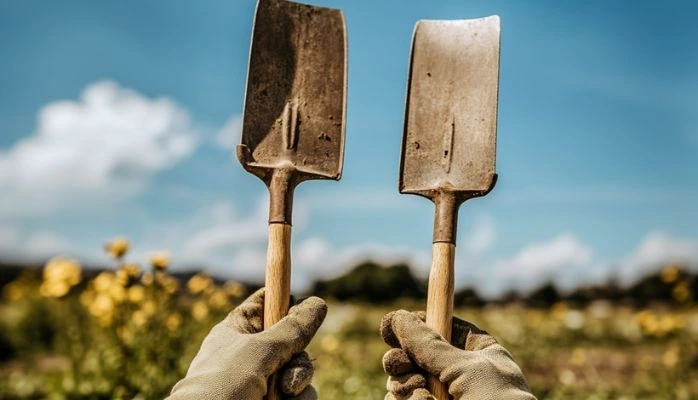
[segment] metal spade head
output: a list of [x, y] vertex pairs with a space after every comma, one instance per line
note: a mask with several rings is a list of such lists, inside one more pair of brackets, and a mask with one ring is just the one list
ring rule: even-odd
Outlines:
[[456, 206], [466, 199], [487, 194], [496, 182], [495, 163], [499, 66], [500, 24], [497, 15], [480, 19], [447, 21], [421, 21], [416, 24], [413, 38], [399, 185], [400, 192], [422, 195], [433, 200], [444, 194], [455, 197]]
[[260, 0], [257, 6], [250, 55], [241, 144], [237, 147], [237, 155], [244, 168], [262, 179], [271, 189], [273, 176], [280, 173], [288, 178], [286, 186], [292, 188], [295, 184], [308, 179], [340, 179], [342, 169], [345, 125], [346, 81], [346, 44], [345, 23], [342, 11], [295, 3], [284, 0]]

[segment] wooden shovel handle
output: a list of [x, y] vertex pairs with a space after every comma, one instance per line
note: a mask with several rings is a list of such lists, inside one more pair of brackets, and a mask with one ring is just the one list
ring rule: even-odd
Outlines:
[[[266, 329], [273, 325], [285, 316], [289, 310], [290, 296], [291, 258], [290, 254], [291, 234], [291, 225], [282, 223], [270, 223], [268, 231], [268, 242], [267, 261], [265, 279], [264, 329]], [[281, 396], [278, 390], [276, 375], [269, 377], [266, 400], [280, 400]]]
[[[432, 248], [432, 263], [429, 278], [426, 317], [426, 324], [450, 342], [451, 338], [454, 290], [454, 268], [455, 244], [443, 242], [435, 242]], [[450, 399], [447, 386], [435, 376], [428, 376], [428, 387], [437, 400], [446, 400]]]

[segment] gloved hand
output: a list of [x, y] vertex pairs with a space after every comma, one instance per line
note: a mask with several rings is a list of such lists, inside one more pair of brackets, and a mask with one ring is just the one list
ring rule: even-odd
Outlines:
[[174, 386], [168, 400], [191, 399], [210, 399], [261, 400], [267, 391], [267, 381], [270, 375], [280, 371], [278, 380], [283, 398], [309, 400], [318, 398], [315, 391], [310, 385], [313, 369], [307, 354], [303, 350], [308, 344], [325, 318], [327, 307], [322, 298], [310, 297], [290, 308], [288, 315], [270, 328], [262, 332], [263, 322], [264, 292], [261, 288], [236, 308], [221, 322], [215, 326], [204, 340], [198, 353], [192, 362], [185, 377]]
[[434, 400], [433, 395], [426, 389], [427, 383], [426, 374], [434, 375], [447, 384], [450, 395], [456, 400], [536, 400], [530, 392], [522, 372], [507, 350], [492, 337], [472, 324], [453, 317], [452, 344], [424, 324], [425, 314], [400, 310], [385, 315], [381, 323], [380, 331], [385, 342], [392, 347], [383, 357], [383, 367], [388, 376], [386, 400]]

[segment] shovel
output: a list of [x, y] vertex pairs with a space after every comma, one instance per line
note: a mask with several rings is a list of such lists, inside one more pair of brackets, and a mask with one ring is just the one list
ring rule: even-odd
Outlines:
[[[468, 199], [485, 195], [492, 190], [496, 182], [495, 161], [499, 69], [500, 22], [497, 15], [481, 19], [448, 21], [418, 21], [414, 30], [407, 95], [399, 188], [400, 192], [419, 195], [429, 199], [436, 205], [432, 260], [428, 286], [426, 324], [450, 342], [454, 287], [454, 263], [459, 205]], [[436, 399], [443, 400], [450, 398], [446, 386], [435, 377], [429, 376], [429, 386]]]
[[[301, 4], [283, 0], [258, 0], [250, 53], [241, 143], [237, 148], [238, 159], [246, 170], [261, 179], [267, 185], [270, 195], [268, 245], [265, 281], [264, 329], [269, 328], [288, 313], [290, 298], [291, 257], [290, 250], [293, 194], [295, 186], [304, 181], [314, 179], [340, 179], [342, 169], [345, 129], [346, 83], [346, 38], [344, 17], [341, 11]], [[274, 377], [269, 381], [267, 399], [279, 399]]]

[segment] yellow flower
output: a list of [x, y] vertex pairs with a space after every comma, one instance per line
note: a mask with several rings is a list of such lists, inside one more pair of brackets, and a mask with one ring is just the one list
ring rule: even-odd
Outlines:
[[129, 244], [128, 240], [122, 237], [119, 237], [105, 244], [104, 248], [107, 254], [111, 257], [115, 259], [120, 259], [128, 252], [129, 248]]
[[214, 285], [213, 280], [208, 276], [200, 273], [191, 277], [187, 283], [187, 288], [191, 294], [195, 294], [194, 295], [210, 291]]
[[157, 310], [157, 306], [154, 301], [150, 300], [149, 300], [147, 301], [146, 301], [142, 304], [141, 309], [145, 314], [150, 315], [154, 315]]
[[675, 282], [679, 278], [681, 271], [678, 266], [674, 265], [669, 265], [662, 270], [660, 276], [661, 280], [665, 283], [669, 284]]
[[70, 290], [70, 285], [63, 281], [46, 281], [41, 284], [39, 291], [42, 296], [46, 297], [50, 297], [59, 298], [65, 296]]
[[154, 276], [152, 273], [148, 272], [147, 272], [143, 274], [141, 280], [142, 284], [146, 286], [151, 286], [154, 282]]
[[112, 286], [116, 283], [116, 278], [115, 274], [111, 272], [106, 271], [102, 272], [95, 277], [92, 282], [92, 285], [96, 291], [101, 292], [107, 291]]
[[166, 293], [171, 295], [175, 293], [179, 290], [179, 281], [174, 277], [163, 272], [156, 272], [155, 279], [159, 286], [163, 288]]
[[122, 286], [126, 287], [130, 286], [138, 280], [140, 273], [140, 267], [136, 264], [123, 264], [116, 272], [116, 276], [117, 280]]
[[131, 286], [128, 290], [128, 298], [130, 302], [135, 304], [143, 301], [145, 297], [145, 290], [144, 286], [136, 284], [136, 285]]
[[169, 331], [174, 332], [180, 327], [182, 322], [182, 318], [180, 314], [174, 313], [168, 316], [165, 322], [166, 327]]
[[81, 279], [81, 265], [75, 260], [64, 257], [55, 257], [48, 261], [43, 270], [43, 281], [40, 287], [40, 294], [46, 297], [54, 297], [58, 298], [64, 296], [69, 292], [71, 288], [79, 283]]
[[682, 303], [686, 302], [690, 300], [692, 296], [691, 289], [686, 281], [681, 281], [673, 288], [672, 293], [675, 300]]
[[148, 322], [149, 315], [145, 312], [142, 310], [136, 310], [132, 315], [131, 319], [133, 323], [137, 328], [141, 328], [145, 326]]
[[204, 320], [208, 315], [209, 311], [208, 307], [206, 303], [200, 300], [197, 300], [193, 305], [191, 311], [192, 315], [195, 320], [200, 321]]
[[236, 298], [242, 298], [245, 294], [245, 286], [240, 283], [236, 281], [230, 280], [225, 283], [223, 287], [227, 294], [231, 297]]
[[149, 261], [152, 267], [156, 270], [162, 271], [166, 269], [169, 265], [170, 261], [170, 256], [166, 253], [162, 252], [155, 254], [151, 255]]
[[91, 302], [88, 307], [88, 312], [93, 316], [97, 318], [99, 322], [102, 326], [109, 326], [113, 321], [115, 304], [113, 299], [106, 293], [99, 293]]
[[221, 289], [216, 289], [208, 296], [208, 301], [212, 308], [219, 310], [230, 308], [230, 304], [227, 293]]

